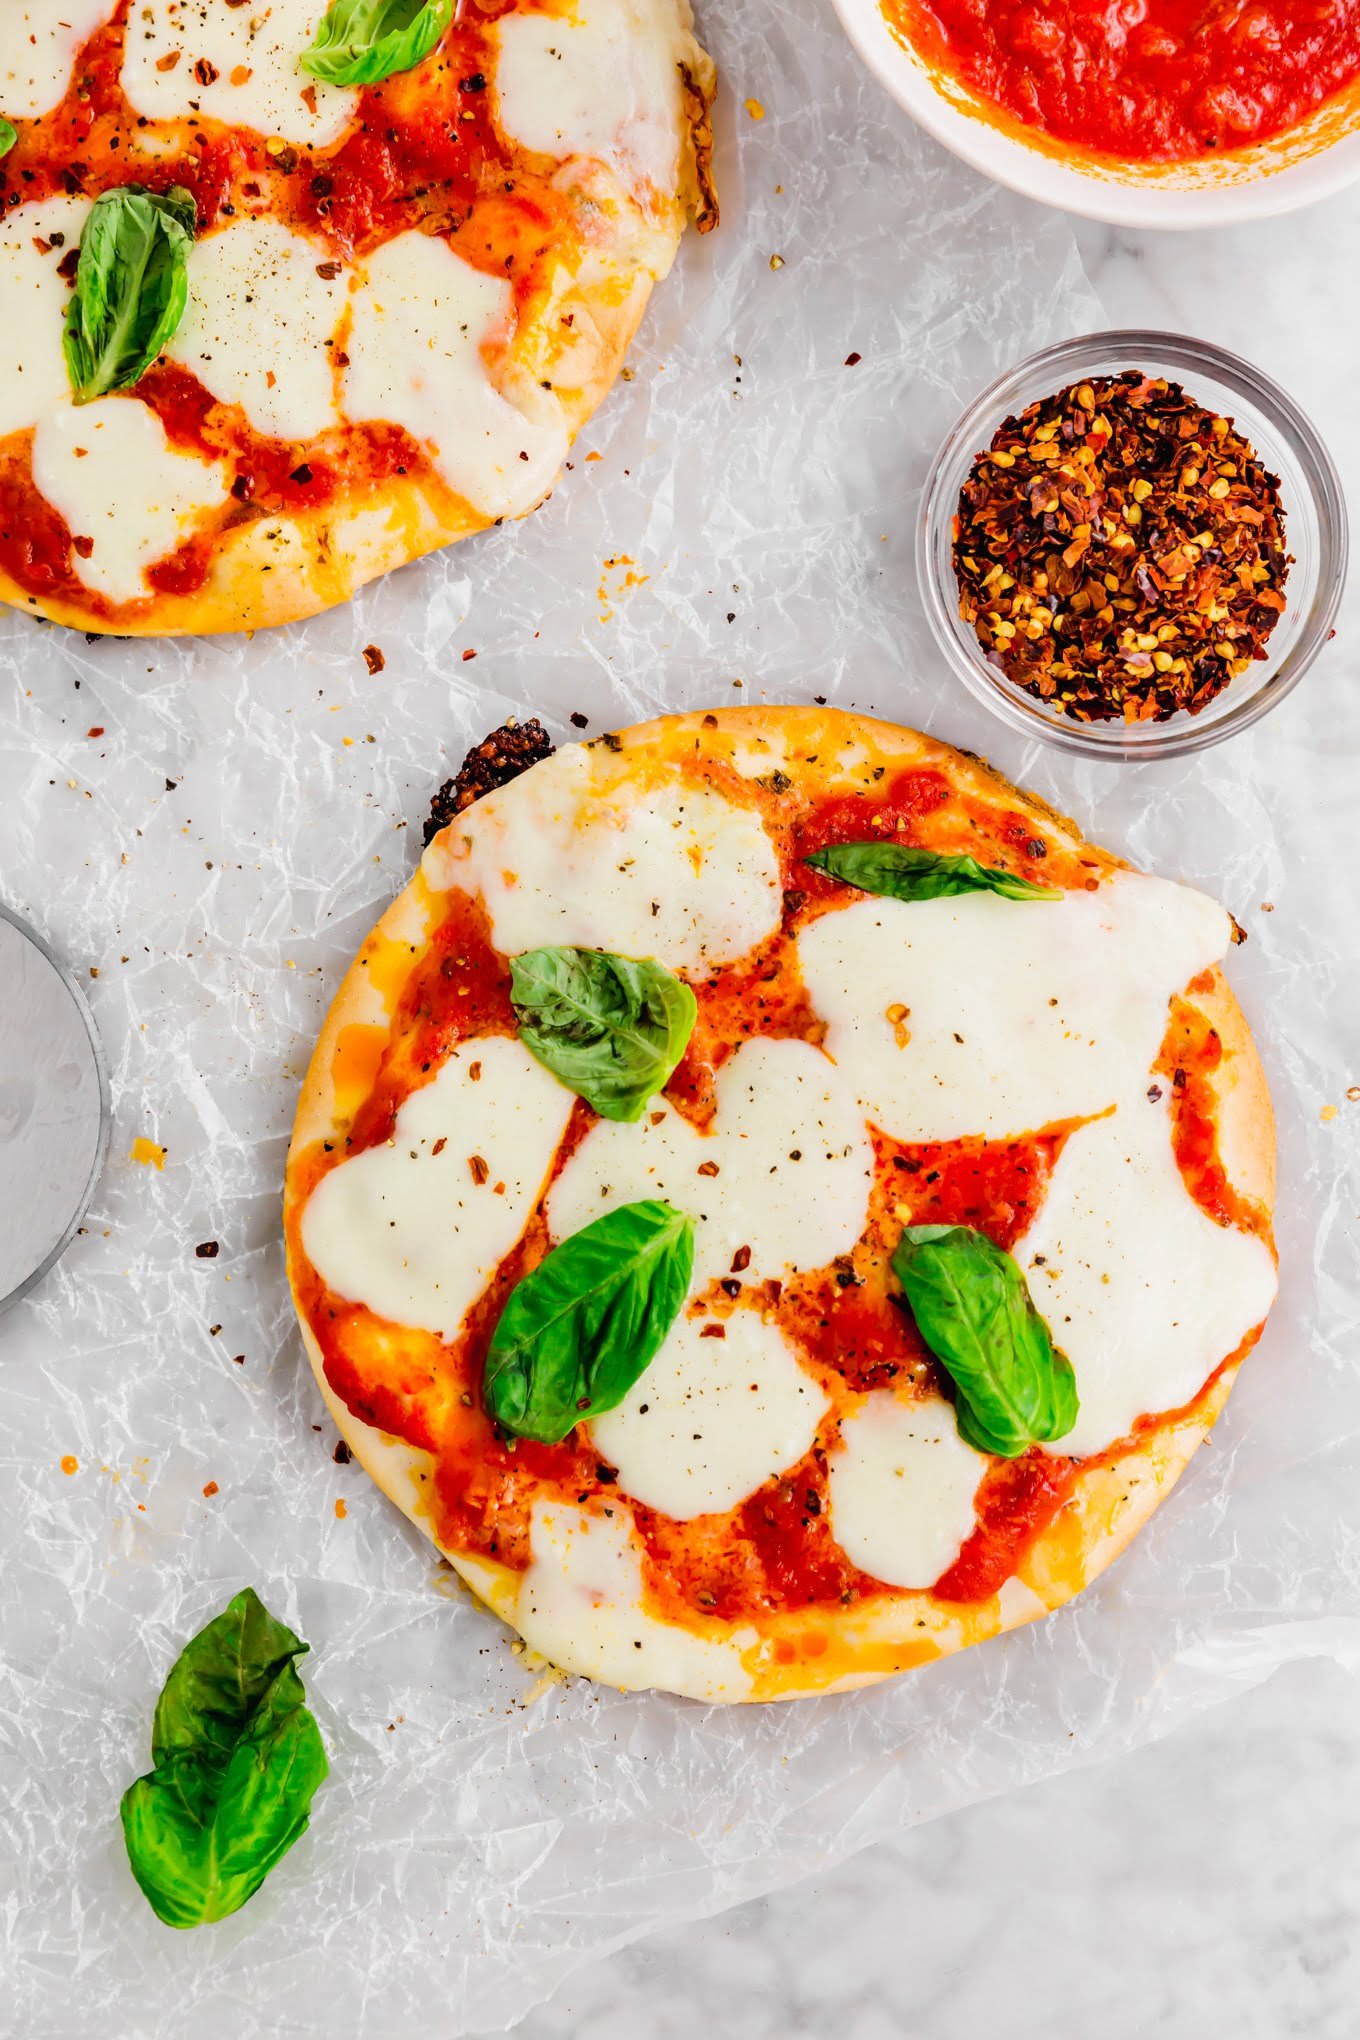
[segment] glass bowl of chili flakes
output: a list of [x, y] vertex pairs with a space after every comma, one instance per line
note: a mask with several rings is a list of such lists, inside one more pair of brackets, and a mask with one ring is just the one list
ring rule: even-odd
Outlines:
[[[1198, 751], [1252, 725], [1295, 687], [1330, 637], [1348, 566], [1348, 525], [1341, 479], [1315, 427], [1287, 394], [1261, 371], [1223, 349], [1179, 335], [1131, 329], [1087, 335], [1041, 350], [998, 379], [969, 406], [941, 448], [926, 485], [917, 549], [922, 596], [939, 647], [967, 689], [1017, 731], [1085, 755], [1124, 761], [1163, 758]], [[1109, 491], [1091, 528], [1062, 483], [1072, 475], [1068, 455], [1087, 429]], [[1099, 582], [1109, 590], [1110, 611], [1099, 610]]]

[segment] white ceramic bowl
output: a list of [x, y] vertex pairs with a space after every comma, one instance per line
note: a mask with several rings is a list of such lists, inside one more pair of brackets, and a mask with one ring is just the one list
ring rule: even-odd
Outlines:
[[1352, 91], [1345, 104], [1327, 104], [1299, 128], [1252, 148], [1185, 164], [1117, 166], [1084, 159], [1042, 136], [1029, 140], [1022, 129], [999, 125], [994, 111], [963, 86], [927, 65], [891, 31], [876, 0], [833, 0], [855, 50], [896, 101], [930, 134], [983, 174], [1042, 203], [1117, 225], [1187, 229], [1233, 223], [1289, 211], [1333, 194], [1360, 177], [1360, 92]]

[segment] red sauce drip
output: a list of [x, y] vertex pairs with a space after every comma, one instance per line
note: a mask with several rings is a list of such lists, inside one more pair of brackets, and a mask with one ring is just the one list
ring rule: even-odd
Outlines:
[[864, 1246], [832, 1267], [793, 1279], [783, 1287], [776, 1314], [782, 1329], [800, 1344], [815, 1364], [859, 1392], [885, 1387], [905, 1370], [936, 1389], [942, 1385], [889, 1270], [890, 1255], [903, 1226], [896, 1209], [905, 1205], [915, 1224], [960, 1224], [975, 1227], [1007, 1250], [1026, 1229], [1043, 1196], [1051, 1170], [1068, 1130], [1065, 1126], [1014, 1141], [988, 1142], [980, 1138], [950, 1143], [904, 1144], [875, 1130], [876, 1182]]
[[832, 844], [869, 840], [885, 834], [911, 845], [919, 840], [919, 823], [947, 805], [953, 796], [950, 783], [941, 773], [928, 769], [912, 769], [861, 793], [833, 797], [818, 806], [795, 833], [789, 883], [806, 890], [812, 899], [841, 898], [847, 889], [801, 862], [812, 852]]
[[1057, 0], [882, 0], [890, 23], [929, 61], [956, 77], [1017, 121], [1079, 149], [1131, 162], [1182, 161], [1246, 147], [1296, 127], [1360, 75], [1360, 0]]
[[1215, 1075], [1222, 1060], [1222, 1039], [1201, 1011], [1187, 1000], [1172, 1000], [1169, 1033], [1155, 1068], [1160, 1081], [1170, 1087], [1173, 1150], [1187, 1188], [1205, 1213], [1217, 1223], [1258, 1232], [1266, 1231], [1265, 1214], [1231, 1185], [1219, 1151]]
[[26, 453], [22, 463], [0, 461], [0, 567], [12, 580], [35, 597], [70, 596], [85, 600], [85, 591], [72, 569], [72, 535], [62, 518], [31, 484]]
[[392, 1023], [391, 1033], [372, 1091], [355, 1118], [347, 1148], [351, 1154], [389, 1138], [397, 1112], [406, 1097], [432, 1077], [455, 1045], [472, 1037], [514, 1034], [516, 1023], [509, 996], [509, 967], [492, 946], [485, 912], [479, 902], [460, 892], [452, 892], [426, 951], [403, 988]]
[[1079, 1468], [1076, 1462], [1049, 1455], [1035, 1448], [1014, 1461], [995, 1461], [984, 1477], [977, 1496], [977, 1528], [967, 1540], [954, 1564], [934, 1585], [938, 1598], [955, 1603], [989, 1599], [1016, 1571], [1029, 1548], [1053, 1520], [1074, 1483]]
[[699, 1011], [685, 1054], [667, 1086], [667, 1097], [694, 1123], [704, 1127], [711, 1122], [716, 1104], [714, 1079], [723, 1062], [745, 1040], [761, 1036], [791, 1038], [820, 1042], [826, 1030], [812, 1011], [798, 968], [797, 949], [789, 936], [781, 931], [754, 955], [693, 986]]

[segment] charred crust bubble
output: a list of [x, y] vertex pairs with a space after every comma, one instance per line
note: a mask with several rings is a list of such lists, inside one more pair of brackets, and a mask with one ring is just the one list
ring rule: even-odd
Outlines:
[[437, 833], [484, 795], [497, 790], [554, 753], [556, 747], [540, 722], [534, 717], [522, 723], [507, 721], [468, 752], [456, 776], [442, 785], [434, 797], [424, 829], [423, 842], [428, 846]]

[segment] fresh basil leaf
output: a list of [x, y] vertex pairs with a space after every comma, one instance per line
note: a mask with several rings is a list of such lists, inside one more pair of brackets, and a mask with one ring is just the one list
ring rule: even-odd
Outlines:
[[14, 146], [17, 140], [17, 132], [14, 126], [4, 117], [0, 115], [0, 158], [6, 155]]
[[1072, 1364], [1054, 1345], [1045, 1322], [1035, 1308], [1019, 1263], [980, 1232], [967, 1226], [923, 1225], [905, 1230], [891, 1265], [905, 1292], [922, 1337], [956, 1385], [958, 1433], [978, 1450], [1007, 1458], [1017, 1457], [1034, 1443], [1060, 1440], [1074, 1427], [1079, 1405]]
[[120, 1812], [132, 1873], [161, 1921], [181, 1929], [219, 1920], [240, 1909], [306, 1828], [312, 1798], [329, 1771], [324, 1746], [294, 1663], [309, 1647], [268, 1613], [251, 1588], [245, 1590], [189, 1642], [172, 1667], [156, 1707], [152, 1739], [153, 1769], [124, 1792]]
[[194, 199], [182, 186], [160, 195], [134, 184], [102, 192], [90, 212], [81, 237], [74, 291], [67, 305], [62, 343], [75, 402], [82, 404], [137, 383], [176, 332], [187, 302], [188, 264], [196, 217]]
[[454, 14], [453, 0], [389, 0], [333, 0], [317, 30], [315, 41], [299, 60], [303, 68], [326, 83], [354, 86], [374, 83], [417, 66], [441, 40]]
[[910, 902], [985, 890], [1013, 900], [1061, 900], [1062, 890], [1041, 886], [995, 867], [984, 866], [969, 855], [946, 855], [884, 841], [867, 841], [829, 845], [808, 855], [803, 861], [819, 872], [870, 893]]
[[544, 1443], [558, 1443], [584, 1418], [615, 1408], [654, 1358], [685, 1301], [693, 1269], [694, 1221], [663, 1201], [645, 1200], [618, 1207], [565, 1239], [512, 1291], [491, 1340], [485, 1361], [483, 1391], [487, 1410], [508, 1432]]
[[532, 1054], [605, 1119], [629, 1122], [639, 1120], [652, 1098], [662, 1089], [684, 1053], [698, 1010], [690, 988], [655, 961], [572, 947], [548, 947], [524, 953], [511, 961], [511, 997], [520, 1025], [520, 1037]]

